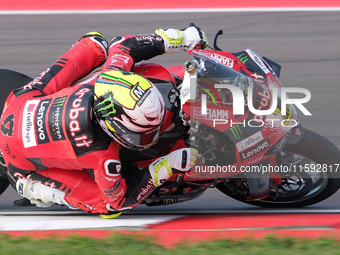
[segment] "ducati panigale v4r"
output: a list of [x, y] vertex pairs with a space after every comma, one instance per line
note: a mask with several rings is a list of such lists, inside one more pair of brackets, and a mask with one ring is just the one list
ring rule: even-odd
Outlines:
[[[279, 79], [281, 66], [268, 58], [260, 56], [250, 49], [236, 53], [223, 52], [216, 44], [220, 30], [215, 37], [214, 48], [197, 49], [190, 51], [191, 59], [184, 64], [166, 68], [158, 64], [145, 62], [136, 64], [133, 71], [148, 79], [156, 85], [163, 95], [167, 111], [159, 142], [146, 150], [142, 151], [132, 151], [124, 148], [120, 152], [122, 167], [127, 175], [148, 165], [156, 158], [167, 154], [175, 149], [191, 146], [198, 150], [199, 158], [191, 171], [185, 174], [176, 174], [145, 199], [144, 203], [149, 206], [154, 206], [172, 204], [197, 198], [209, 188], [216, 188], [228, 196], [249, 204], [265, 207], [300, 207], [317, 203], [333, 195], [340, 187], [339, 171], [340, 152], [336, 146], [324, 137], [301, 126], [294, 104], [283, 104], [286, 111], [282, 109], [280, 92], [283, 88]], [[30, 82], [30, 77], [10, 70], [0, 69], [0, 86], [2, 91], [0, 98], [2, 106], [9, 92]], [[0, 164], [0, 195], [10, 184], [15, 188], [14, 181], [7, 173], [6, 166]], [[235, 105], [243, 99], [243, 114], [233, 114]], [[257, 113], [268, 109], [269, 114], [263, 115]], [[240, 92], [235, 94], [232, 90]]]

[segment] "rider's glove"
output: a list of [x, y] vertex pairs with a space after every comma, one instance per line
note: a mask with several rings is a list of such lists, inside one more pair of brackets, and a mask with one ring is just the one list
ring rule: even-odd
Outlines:
[[192, 43], [195, 43], [194, 48], [197, 46], [199, 46], [204, 47], [208, 45], [208, 40], [204, 31], [199, 28], [192, 23], [187, 28], [181, 29], [182, 33], [186, 33], [187, 34], [187, 38], [190, 38], [195, 41]]
[[196, 25], [192, 25], [184, 29], [180, 30], [169, 28], [171, 29], [159, 29], [154, 32], [163, 38], [164, 42], [164, 49], [165, 53], [170, 53], [177, 52], [180, 50], [188, 51], [195, 48], [198, 45], [203, 46], [208, 45], [208, 41], [206, 36], [204, 32], [200, 28], [195, 26]]
[[152, 177], [154, 185], [157, 187], [161, 185], [168, 179], [173, 175], [173, 170], [176, 170], [185, 172], [190, 170], [194, 165], [197, 158], [198, 153], [196, 149], [190, 148], [183, 148], [185, 149], [180, 149], [173, 152], [156, 160], [149, 165], [149, 171]]

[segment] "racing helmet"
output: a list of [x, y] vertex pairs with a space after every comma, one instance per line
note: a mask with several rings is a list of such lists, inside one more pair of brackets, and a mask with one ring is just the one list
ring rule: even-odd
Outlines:
[[94, 112], [97, 120], [105, 132], [119, 144], [127, 148], [139, 150], [145, 149], [156, 143], [159, 137], [159, 133], [165, 117], [165, 104], [162, 96], [159, 90], [150, 81], [135, 73], [123, 71], [114, 71], [110, 70], [99, 75], [96, 80], [94, 90]]

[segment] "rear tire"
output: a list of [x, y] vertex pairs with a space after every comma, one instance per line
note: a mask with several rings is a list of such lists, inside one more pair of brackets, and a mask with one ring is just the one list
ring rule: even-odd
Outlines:
[[12, 91], [25, 85], [32, 81], [32, 78], [29, 77], [21, 73], [14, 71], [6, 69], [0, 69], [0, 91], [1, 89], [0, 98], [0, 112], [2, 112], [3, 106], [8, 96], [11, 92]]
[[8, 180], [2, 177], [0, 177], [0, 195], [6, 190], [10, 183]]
[[[225, 194], [239, 201], [249, 204], [269, 208], [296, 208], [311, 205], [322, 201], [333, 195], [340, 188], [340, 165], [340, 151], [334, 144], [324, 137], [312, 131], [305, 129], [305, 133], [303, 139], [296, 144], [284, 148], [284, 152], [291, 153], [304, 157], [293, 163], [303, 165], [307, 162], [313, 161], [318, 164], [324, 164], [328, 167], [327, 172], [318, 173], [319, 177], [312, 176], [299, 168], [296, 168], [295, 180], [297, 180], [296, 174], [300, 178], [299, 183], [305, 185], [303, 189], [297, 190], [293, 192], [282, 193], [282, 196], [278, 195], [275, 200], [273, 197], [269, 196], [264, 199], [256, 201], [246, 201], [246, 197], [240, 194], [236, 194], [227, 186], [225, 181], [217, 185], [217, 189], [218, 189]], [[287, 177], [287, 181], [295, 179]], [[339, 166], [336, 173], [335, 169], [337, 165]], [[332, 166], [332, 173], [330, 170], [330, 166]], [[282, 172], [281, 175], [283, 177]]]
[[[27, 84], [33, 80], [29, 77], [25, 75], [15, 71], [4, 69], [0, 69], [0, 91], [1, 89], [0, 98], [0, 112], [2, 112], [4, 104], [8, 96], [11, 92], [13, 90], [23, 86]], [[2, 155], [0, 160], [2, 164], [0, 166], [0, 195], [6, 190], [10, 183], [8, 179], [5, 177], [7, 170], [7, 169], [3, 160]]]
[[7, 174], [7, 168], [2, 155], [0, 152], [0, 195], [6, 190], [10, 183], [6, 176]]

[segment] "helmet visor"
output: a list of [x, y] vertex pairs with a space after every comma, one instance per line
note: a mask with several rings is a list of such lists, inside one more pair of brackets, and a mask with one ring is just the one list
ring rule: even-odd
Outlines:
[[132, 132], [124, 134], [121, 135], [121, 138], [131, 145], [138, 149], [145, 149], [151, 146], [156, 143], [157, 143], [159, 137], [160, 127], [155, 128], [157, 129], [153, 129], [148, 132], [142, 133], [132, 133]]

